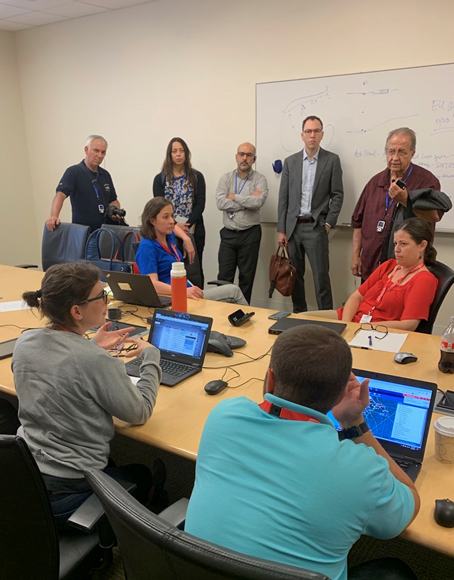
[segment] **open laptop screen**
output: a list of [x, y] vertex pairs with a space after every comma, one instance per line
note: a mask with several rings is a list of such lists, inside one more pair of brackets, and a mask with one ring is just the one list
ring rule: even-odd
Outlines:
[[183, 315], [175, 316], [175, 312], [155, 311], [155, 319], [150, 333], [149, 342], [159, 349], [162, 355], [179, 355], [203, 361], [205, 354], [207, 341], [211, 326], [209, 322], [202, 320], [195, 320], [189, 315]]
[[[422, 449], [424, 437], [433, 406], [434, 390], [435, 385], [427, 383], [427, 387], [422, 385], [411, 384], [412, 380], [389, 376], [370, 377], [370, 373], [361, 374], [361, 370], [354, 373], [361, 383], [365, 378], [370, 378], [369, 388], [370, 396], [370, 403], [364, 413], [364, 417], [374, 436], [382, 442], [394, 443], [414, 451]], [[327, 415], [332, 419], [337, 429], [342, 429], [330, 411]]]

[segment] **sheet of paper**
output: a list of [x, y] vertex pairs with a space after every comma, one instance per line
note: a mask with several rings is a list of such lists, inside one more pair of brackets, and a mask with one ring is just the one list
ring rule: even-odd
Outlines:
[[400, 351], [408, 335], [409, 334], [400, 334], [389, 332], [385, 337], [381, 338], [383, 335], [379, 332], [371, 330], [360, 330], [356, 335], [348, 344], [353, 347], [384, 351], [387, 352], [396, 353]]
[[17, 300], [19, 301], [1, 302], [0, 303], [0, 312], [8, 312], [22, 310], [26, 309], [30, 309], [31, 308], [27, 305], [21, 300]]

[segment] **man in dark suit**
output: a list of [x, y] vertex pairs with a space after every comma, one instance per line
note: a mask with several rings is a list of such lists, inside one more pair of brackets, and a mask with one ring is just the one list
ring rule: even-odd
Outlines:
[[291, 259], [297, 270], [297, 278], [292, 297], [294, 313], [307, 311], [304, 283], [305, 263], [306, 253], [313, 273], [318, 309], [333, 309], [333, 304], [329, 272], [329, 257], [328, 234], [331, 228], [335, 226], [342, 206], [343, 195], [342, 171], [339, 157], [335, 154], [319, 147], [324, 134], [322, 121], [318, 117], [310, 116], [303, 121], [301, 137], [305, 145], [303, 150], [289, 157], [285, 161], [280, 186], [278, 208], [278, 243], [282, 246], [288, 246]]

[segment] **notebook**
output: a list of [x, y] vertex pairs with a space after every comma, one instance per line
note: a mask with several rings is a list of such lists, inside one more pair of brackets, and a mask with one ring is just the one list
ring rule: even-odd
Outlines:
[[[148, 339], [149, 342], [160, 350], [161, 356], [160, 364], [162, 371], [161, 384], [172, 387], [201, 371], [208, 345], [213, 318], [211, 318], [184, 313], [180, 313], [168, 310], [155, 309]], [[126, 368], [128, 375], [138, 377], [141, 361], [140, 357], [127, 363]]]
[[[398, 463], [414, 482], [421, 468], [430, 426], [437, 390], [436, 384], [414, 379], [405, 378], [368, 371], [353, 369], [354, 373], [360, 382], [365, 378], [369, 378], [370, 403], [364, 413], [364, 417], [370, 429], [376, 438], [393, 459]], [[327, 415], [332, 419], [337, 429], [341, 429], [340, 425], [334, 418], [330, 411]]]
[[315, 318], [312, 320], [293, 318], [285, 317], [287, 318], [282, 318], [277, 321], [268, 329], [268, 333], [277, 335], [281, 333], [290, 328], [301, 325], [306, 325], [310, 324], [323, 326], [332, 330], [340, 334], [342, 333], [346, 326], [346, 323], [340, 322], [330, 322], [318, 320]]
[[103, 271], [104, 276], [111, 289], [115, 299], [126, 303], [150, 307], [164, 307], [172, 305], [170, 296], [162, 296], [158, 295], [152, 282], [148, 275], [133, 274], [129, 273], [110, 271]]

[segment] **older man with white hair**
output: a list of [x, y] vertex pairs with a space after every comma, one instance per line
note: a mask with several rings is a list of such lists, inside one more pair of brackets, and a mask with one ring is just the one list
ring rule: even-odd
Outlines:
[[[72, 209], [72, 222], [89, 226], [92, 231], [99, 228], [105, 221], [107, 211], [109, 204], [121, 208], [110, 173], [100, 166], [106, 154], [108, 145], [106, 140], [101, 135], [89, 135], [84, 149], [85, 157], [79, 164], [69, 167], [65, 172], [56, 189], [56, 193], [52, 203], [51, 215], [46, 222], [47, 228], [52, 232], [60, 223], [59, 217], [63, 204], [67, 197], [70, 197]], [[111, 217], [117, 221], [119, 217], [115, 215]]]

